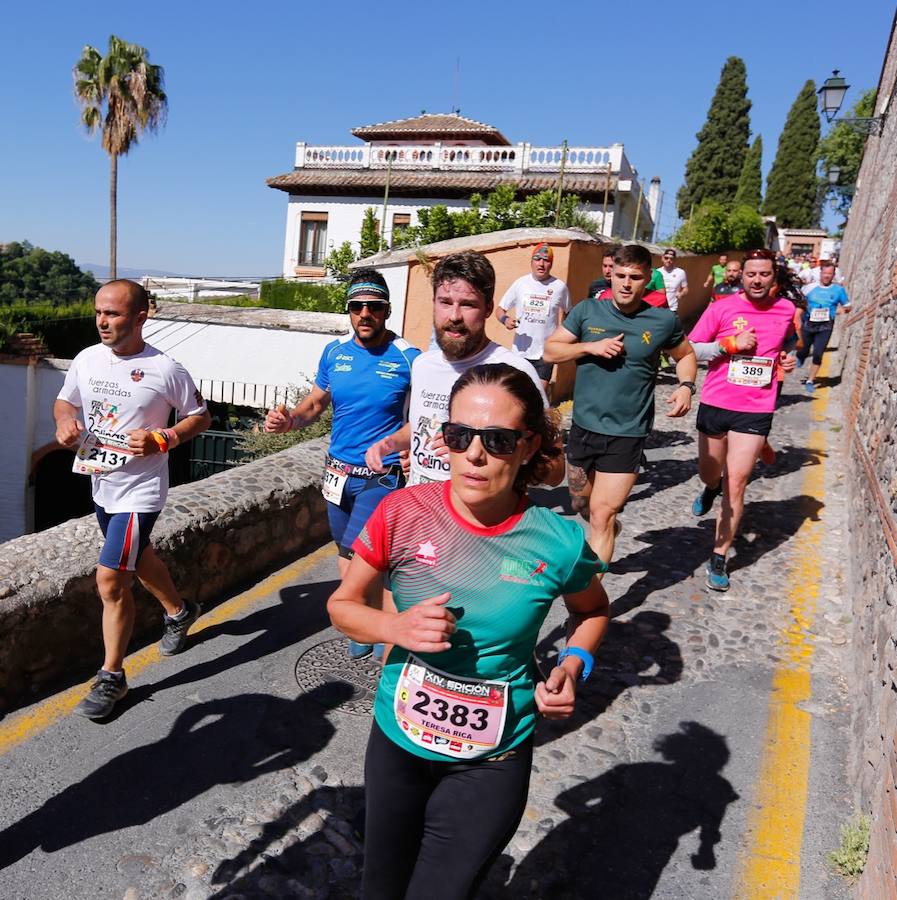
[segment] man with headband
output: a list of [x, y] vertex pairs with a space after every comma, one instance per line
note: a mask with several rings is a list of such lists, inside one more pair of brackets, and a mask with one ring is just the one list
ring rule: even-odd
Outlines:
[[[351, 327], [349, 334], [326, 345], [311, 392], [290, 412], [283, 406], [266, 414], [265, 431], [283, 433], [313, 424], [332, 402], [333, 416], [330, 444], [322, 484], [332, 536], [338, 548], [340, 577], [345, 576], [352, 554], [351, 545], [384, 495], [405, 484], [397, 451], [385, 456], [383, 470], [377, 472], [365, 465], [365, 451], [372, 444], [401, 428], [405, 422], [412, 361], [421, 352], [385, 327], [390, 312], [389, 291], [384, 277], [374, 269], [356, 269], [349, 284], [347, 308]], [[349, 657], [360, 658], [371, 652], [371, 646], [350, 642]]]
[[571, 305], [569, 292], [565, 283], [550, 274], [553, 262], [553, 252], [550, 246], [544, 242], [537, 245], [532, 254], [529, 273], [517, 279], [503, 296], [496, 309], [496, 317], [505, 327], [514, 332], [513, 346], [516, 353], [528, 360], [536, 370], [546, 393], [552, 375], [553, 365], [542, 358], [545, 341], [562, 322]]

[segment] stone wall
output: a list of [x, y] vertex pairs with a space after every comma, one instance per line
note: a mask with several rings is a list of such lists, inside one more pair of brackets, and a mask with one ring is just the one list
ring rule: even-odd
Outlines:
[[851, 561], [850, 584], [853, 599], [854, 697], [854, 746], [852, 774], [858, 810], [871, 815], [873, 821], [869, 859], [859, 886], [859, 895], [870, 900], [897, 896], [897, 447], [894, 440], [897, 427], [897, 171], [897, 103], [892, 100], [897, 84], [897, 41], [893, 30], [879, 88], [876, 115], [889, 112], [882, 135], [869, 137], [844, 240], [842, 261], [854, 312], [846, 318], [837, 335], [842, 348], [841, 393], [845, 400], [845, 435], [850, 451], [850, 540], [844, 555]]
[[[170, 567], [174, 580], [184, 595], [213, 605], [231, 588], [290, 557], [295, 557], [329, 538], [325, 504], [319, 489], [326, 439], [318, 439], [189, 485], [173, 488], [153, 533], [153, 545]], [[92, 515], [0, 544], [0, 712], [28, 701], [44, 688], [101, 663], [100, 602], [95, 591], [94, 572], [103, 538]], [[158, 637], [161, 631], [160, 606], [138, 586], [138, 615], [134, 640]]]

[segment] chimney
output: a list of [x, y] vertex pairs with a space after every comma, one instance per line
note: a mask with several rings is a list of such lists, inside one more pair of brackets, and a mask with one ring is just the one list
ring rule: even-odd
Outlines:
[[648, 193], [648, 204], [652, 220], [656, 226], [659, 210], [659, 205], [661, 192], [660, 188], [661, 180], [659, 176], [652, 177]]

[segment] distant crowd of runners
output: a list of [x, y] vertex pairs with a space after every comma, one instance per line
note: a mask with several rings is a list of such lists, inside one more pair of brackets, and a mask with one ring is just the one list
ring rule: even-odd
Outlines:
[[[526, 805], [537, 717], [569, 718], [608, 626], [609, 606], [605, 584], [624, 507], [639, 476], [653, 423], [659, 369], [665, 364], [676, 381], [665, 400], [666, 416], [681, 419], [693, 409], [699, 363], [707, 365], [697, 409], [699, 489], [691, 511], [701, 517], [721, 498], [705, 576], [708, 588], [722, 593], [731, 587], [725, 565], [744, 511], [746, 487], [758, 460], [775, 461], [768, 437], [785, 375], [810, 360], [804, 389], [811, 394], [837, 315], [850, 307], [834, 260], [811, 266], [756, 248], [737, 260], [721, 256], [705, 280], [712, 299], [688, 334], [678, 313], [690, 285], [673, 249], [664, 249], [659, 268], [641, 244], [609, 247], [587, 297], [574, 304], [566, 283], [552, 275], [553, 249], [543, 242], [533, 248], [529, 268], [495, 302], [496, 272], [485, 255], [472, 251], [444, 256], [432, 270], [434, 348], [422, 353], [388, 328], [391, 290], [376, 269], [355, 269], [348, 284], [349, 333], [324, 348], [310, 392], [294, 407], [269, 410], [264, 430], [280, 433], [309, 426], [330, 406], [334, 420], [321, 483], [342, 581], [327, 603], [333, 624], [349, 638], [349, 657], [372, 655], [383, 662], [365, 763], [366, 806], [364, 898], [469, 898], [513, 835]], [[134, 621], [133, 576], [137, 577], [163, 607], [162, 655], [180, 653], [201, 607], [180, 595], [149, 537], [168, 493], [167, 452], [210, 426], [207, 406], [184, 367], [142, 340], [150, 297], [134, 282], [119, 279], [104, 286], [95, 297], [99, 343], [76, 356], [54, 407], [58, 443], [75, 450], [74, 471], [90, 476], [104, 544], [97, 568], [105, 659], [78, 713], [104, 720], [128, 690], [123, 664]], [[543, 620], [559, 596], [568, 608], [567, 643], [542, 681], [532, 658]], [[560, 485], [566, 476], [572, 507], [588, 520], [588, 529], [529, 500], [528, 485]], [[562, 436], [552, 394], [554, 366], [570, 362], [576, 365], [570, 431]], [[513, 334], [510, 349], [488, 338], [486, 327], [491, 316]]]

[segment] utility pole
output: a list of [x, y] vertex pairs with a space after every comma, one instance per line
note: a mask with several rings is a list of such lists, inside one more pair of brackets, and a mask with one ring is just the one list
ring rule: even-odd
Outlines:
[[605, 227], [608, 202], [609, 186], [611, 171], [611, 165], [608, 161], [606, 165], [604, 191], [602, 215], [602, 230], [605, 234]]
[[562, 153], [559, 174], [557, 197], [554, 223], [554, 227], [558, 227], [559, 218], [563, 191], [563, 181], [567, 155], [568, 141], [565, 139], [562, 146]]
[[392, 160], [394, 151], [387, 151], [387, 167], [385, 185], [383, 209], [381, 218], [380, 239], [380, 245], [378, 252], [382, 250], [385, 242], [384, 238], [390, 185]]
[[636, 239], [637, 230], [640, 216], [641, 206], [643, 195], [643, 182], [639, 181], [639, 191], [637, 203], [637, 207], [631, 240], [635, 241]]

